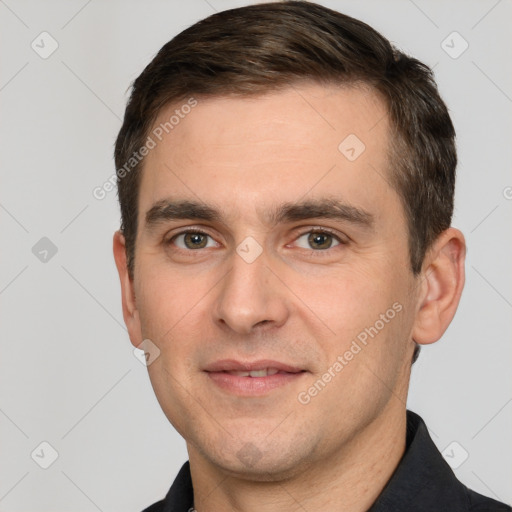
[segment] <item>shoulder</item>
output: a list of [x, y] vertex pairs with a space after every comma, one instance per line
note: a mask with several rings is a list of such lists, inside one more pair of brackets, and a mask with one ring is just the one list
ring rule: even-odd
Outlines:
[[372, 508], [370, 512], [387, 512], [391, 509], [395, 512], [409, 512], [413, 510], [420, 512], [442, 511], [459, 512], [512, 512], [512, 508], [508, 505], [482, 495], [470, 489], [459, 480], [431, 438], [425, 423], [419, 416], [411, 411], [407, 411], [407, 427], [406, 450], [403, 457], [391, 478]]
[[162, 500], [155, 503], [147, 508], [142, 511], [144, 512], [164, 512], [164, 508], [165, 504], [164, 500]]
[[493, 499], [482, 495], [464, 486], [466, 493], [468, 501], [468, 512], [512, 512], [512, 507], [503, 503], [497, 501]]
[[161, 512], [182, 511], [186, 511], [190, 512], [193, 508], [193, 490], [191, 478], [189, 461], [187, 461], [181, 468], [165, 498], [144, 509], [143, 512]]

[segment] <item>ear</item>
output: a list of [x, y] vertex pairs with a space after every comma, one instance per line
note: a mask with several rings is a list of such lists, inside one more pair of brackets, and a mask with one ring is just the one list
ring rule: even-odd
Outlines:
[[120, 280], [122, 295], [122, 307], [124, 320], [128, 330], [131, 342], [136, 348], [143, 342], [139, 315], [136, 304], [135, 294], [133, 281], [129, 275], [127, 265], [125, 238], [118, 230], [114, 235], [113, 242], [113, 249], [114, 257]]
[[465, 271], [464, 266], [466, 251], [466, 246], [464, 236], [458, 229], [449, 228], [438, 237], [431, 248], [427, 253], [422, 270], [418, 308], [412, 332], [412, 339], [420, 344], [428, 344], [433, 343], [440, 339], [452, 320], [458, 307], [465, 280]]

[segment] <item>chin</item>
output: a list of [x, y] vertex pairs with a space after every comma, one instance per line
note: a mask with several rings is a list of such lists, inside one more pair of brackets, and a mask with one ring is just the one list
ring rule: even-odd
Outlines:
[[[212, 464], [230, 476], [238, 479], [263, 482], [285, 481], [306, 470], [313, 458], [312, 450], [308, 449], [304, 439], [299, 443], [293, 442], [289, 439], [270, 443], [265, 439], [257, 441], [237, 442], [231, 444], [221, 452], [217, 450], [207, 453], [203, 451], [203, 457], [207, 458]], [[227, 444], [216, 443], [216, 446], [227, 446]], [[301, 451], [296, 450], [298, 445]]]
[[244, 462], [233, 460], [212, 461], [220, 469], [228, 475], [235, 478], [242, 480], [261, 482], [283, 482], [294, 477], [301, 472], [301, 465], [282, 460], [262, 460], [250, 466]]

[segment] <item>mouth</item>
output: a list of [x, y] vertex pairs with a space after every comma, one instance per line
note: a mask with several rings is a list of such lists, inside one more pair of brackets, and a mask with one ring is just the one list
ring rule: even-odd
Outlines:
[[261, 377], [266, 377], [270, 375], [274, 375], [280, 373], [288, 373], [280, 371], [276, 368], [266, 368], [257, 370], [249, 371], [223, 371], [228, 374], [240, 377], [250, 377], [254, 378]]
[[204, 370], [208, 377], [216, 386], [229, 393], [241, 396], [262, 396], [267, 394], [271, 391], [285, 386], [301, 378], [307, 371], [301, 368], [276, 361], [268, 360], [263, 360], [251, 362], [244, 362], [233, 360], [221, 360], [207, 366]]

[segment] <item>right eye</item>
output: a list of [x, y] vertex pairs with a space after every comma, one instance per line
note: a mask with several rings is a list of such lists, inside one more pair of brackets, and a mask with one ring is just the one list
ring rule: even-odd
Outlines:
[[175, 245], [180, 249], [185, 251], [192, 250], [202, 249], [210, 247], [215, 247], [216, 243], [212, 240], [212, 244], [208, 246], [208, 238], [211, 238], [210, 235], [195, 229], [188, 229], [175, 235], [166, 242], [167, 245]]

